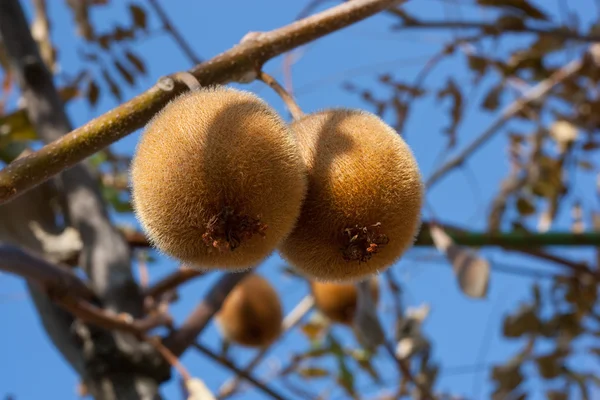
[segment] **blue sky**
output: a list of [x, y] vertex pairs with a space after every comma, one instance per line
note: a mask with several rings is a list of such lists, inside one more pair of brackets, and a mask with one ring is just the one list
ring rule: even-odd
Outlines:
[[[480, 368], [478, 373], [457, 373], [456, 367], [484, 365], [507, 359], [522, 346], [522, 342], [508, 342], [501, 339], [502, 316], [516, 308], [520, 302], [528, 300], [533, 279], [493, 272], [488, 299], [476, 301], [463, 296], [458, 289], [451, 270], [430, 248], [410, 251], [393, 269], [402, 283], [407, 305], [431, 304], [432, 311], [424, 327], [434, 344], [433, 357], [450, 371], [439, 378], [437, 388], [475, 398], [487, 398], [490, 389], [486, 368]], [[293, 66], [293, 78], [299, 104], [306, 113], [334, 106], [369, 108], [359, 97], [342, 89], [341, 84], [347, 78], [359, 87], [369, 87], [382, 96], [386, 92], [376, 81], [377, 74], [387, 72], [399, 79], [412, 80], [427, 61], [449, 37], [448, 31], [390, 32], [389, 27], [395, 20], [388, 16], [380, 15], [328, 36], [303, 48], [301, 59]], [[25, 286], [20, 279], [0, 274], [0, 314], [4, 321], [0, 333], [0, 395], [11, 392], [19, 399], [34, 399], [52, 394], [52, 398], [75, 399], [77, 378], [45, 337], [31, 303], [25, 296]], [[270, 30], [292, 22], [307, 1], [256, 0], [251, 2], [229, 0], [202, 2], [180, 0], [163, 2], [169, 5], [168, 14], [199, 56], [207, 59], [235, 45], [247, 32]], [[488, 203], [496, 193], [500, 180], [507, 174], [506, 135], [499, 134], [471, 158], [466, 169], [451, 173], [428, 194], [428, 201], [440, 220], [481, 229], [485, 227]], [[442, 130], [448, 124], [447, 105], [428, 98], [413, 109], [406, 128], [407, 138], [426, 178], [435, 168], [447, 142]], [[138, 81], [136, 88], [123, 87], [126, 100], [149, 87], [161, 76], [192, 66], [166, 34], [136, 43], [136, 52], [143, 55], [149, 74]], [[60, 2], [49, 2], [53, 41], [60, 44], [59, 61], [66, 71], [75, 71], [79, 66], [70, 11]], [[285, 310], [289, 312], [308, 289], [276, 271], [284, 262], [275, 254], [258, 271], [275, 284], [281, 295]], [[481, 113], [477, 107], [483, 91], [479, 89], [469, 96], [468, 112], [459, 130], [458, 150], [482, 132], [493, 119], [493, 115]], [[231, 374], [190, 349], [181, 360], [192, 374], [203, 379], [211, 389], [217, 389]], [[255, 375], [262, 376], [276, 363], [285, 364], [292, 352], [306, 349], [309, 343], [300, 332], [293, 331], [276, 344]], [[212, 275], [182, 287], [181, 300], [171, 308], [175, 318], [182, 321], [218, 276]], [[428, 87], [440, 86], [451, 75], [462, 85], [467, 85], [470, 78], [466, 73], [464, 58], [457, 57], [440, 65], [427, 82]], [[71, 102], [68, 111], [74, 125], [80, 125], [115, 106], [110, 96], [102, 96], [97, 108], [91, 111], [83, 101]], [[558, 272], [554, 266], [494, 249], [481, 251], [492, 262]], [[429, 0], [411, 0], [409, 9], [434, 20], [459, 15], [444, 6], [444, 2]], [[115, 21], [127, 22], [129, 17], [120, 1], [96, 10], [91, 14], [98, 27], [109, 27]], [[593, 174], [582, 174], [578, 179], [578, 196], [589, 206], [598, 204], [593, 196]], [[287, 117], [282, 101], [261, 83], [237, 86], [256, 92]], [[177, 261], [162, 258], [150, 269], [154, 280], [174, 270]], [[593, 0], [580, 0], [570, 7], [586, 22], [586, 16], [597, 12]], [[114, 145], [119, 152], [131, 152], [141, 132], [136, 132]], [[221, 342], [212, 323], [200, 339], [216, 350]], [[383, 377], [395, 380], [396, 372], [383, 353], [378, 364]], [[266, 64], [265, 70], [281, 80], [281, 56]], [[165, 398], [179, 398], [179, 387], [174, 379], [163, 387]], [[594, 254], [588, 250], [556, 250], [591, 262]], [[253, 351], [235, 348], [235, 358], [239, 365], [252, 357]], [[475, 19], [482, 16], [476, 8], [461, 7], [461, 17]], [[392, 311], [385, 301], [379, 311], [389, 327]], [[568, 229], [569, 213], [562, 213], [554, 229]], [[514, 35], [506, 46], [517, 46], [528, 37]], [[354, 340], [347, 331], [342, 328], [336, 330], [345, 342]], [[262, 398], [260, 392], [253, 390], [237, 398]], [[557, 12], [560, 2], [549, 2], [548, 9]], [[539, 387], [538, 380], [531, 380], [528, 387]], [[160, 26], [152, 15], [149, 26]], [[30, 2], [24, 1], [27, 11], [31, 13]], [[332, 398], [342, 398], [338, 390]], [[510, 128], [517, 129], [522, 127], [511, 123]], [[592, 362], [583, 356], [582, 363]]]

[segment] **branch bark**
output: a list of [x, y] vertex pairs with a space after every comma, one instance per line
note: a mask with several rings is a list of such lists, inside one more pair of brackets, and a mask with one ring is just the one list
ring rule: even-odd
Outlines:
[[[98, 399], [127, 399], [156, 398], [159, 383], [168, 378], [169, 372], [168, 366], [150, 345], [139, 341], [133, 335], [99, 329], [69, 319], [53, 320], [43, 312], [50, 308], [56, 310], [50, 299], [42, 293], [32, 292], [43, 322], [52, 340], [67, 359], [77, 358], [71, 363], [82, 376], [93, 395]], [[92, 287], [101, 304], [111, 311], [119, 313], [125, 312], [135, 318], [142, 315], [142, 297], [131, 273], [129, 247], [122, 237], [111, 225], [96, 181], [88, 168], [83, 164], [73, 165], [56, 179], [62, 190], [65, 221], [78, 231], [84, 245], [80, 257], [79, 264], [89, 276]], [[72, 129], [50, 73], [41, 58], [36, 44], [32, 38], [26, 18], [18, 0], [0, 1], [0, 33], [12, 71], [16, 77], [26, 104], [27, 114], [37, 133], [44, 142], [56, 140]], [[27, 202], [5, 204], [1, 211], [5, 214], [10, 206], [23, 214], [24, 219], [19, 221], [23, 226], [16, 229], [23, 235], [9, 235], [7, 242], [18, 244], [33, 250], [44, 250], [28, 226], [31, 217], [43, 217], [26, 208]], [[30, 198], [38, 209], [45, 209], [44, 224], [48, 227], [56, 229], [52, 208], [44, 206], [44, 197]], [[72, 330], [71, 324], [79, 326], [77, 335], [82, 343], [76, 344], [65, 342], [61, 335], [68, 335]], [[56, 312], [51, 314], [60, 319], [65, 314]], [[34, 281], [28, 281], [31, 288]]]
[[[66, 169], [71, 167], [130, 133], [144, 126], [153, 115], [184, 90], [181, 84], [169, 90], [164, 90], [165, 84], [160, 82], [149, 90], [58, 139], [54, 137], [53, 142], [26, 157], [15, 161], [0, 171], [0, 204], [12, 199]], [[245, 82], [254, 80], [257, 72], [269, 59], [355, 23], [398, 3], [398, 0], [353, 0], [273, 31], [262, 33], [195, 67], [190, 71], [198, 80], [201, 85], [223, 84], [234, 81]]]

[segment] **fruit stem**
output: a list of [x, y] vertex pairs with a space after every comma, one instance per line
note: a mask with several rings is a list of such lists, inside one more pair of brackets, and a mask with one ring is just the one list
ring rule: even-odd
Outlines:
[[343, 257], [345, 261], [353, 261], [366, 262], [375, 254], [389, 242], [389, 238], [384, 234], [380, 232], [381, 222], [370, 226], [357, 226], [350, 228], [343, 229], [343, 239], [344, 245], [342, 249]]
[[271, 87], [282, 99], [286, 105], [292, 116], [294, 120], [300, 119], [304, 114], [300, 108], [291, 94], [287, 92], [285, 88], [279, 84], [275, 78], [265, 72], [261, 70], [258, 74], [258, 78], [265, 83]]
[[253, 235], [258, 234], [265, 238], [266, 225], [260, 221], [260, 216], [253, 218], [249, 216], [234, 212], [233, 208], [226, 206], [217, 214], [210, 219], [206, 226], [206, 231], [201, 237], [208, 248], [215, 248], [222, 252], [235, 250], [243, 242], [250, 239]]

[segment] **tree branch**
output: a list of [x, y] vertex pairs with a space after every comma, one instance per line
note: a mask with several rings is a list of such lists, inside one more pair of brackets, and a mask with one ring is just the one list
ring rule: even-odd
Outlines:
[[426, 182], [426, 187], [430, 188], [439, 180], [450, 171], [464, 163], [467, 158], [471, 155], [495, 135], [499, 130], [502, 127], [527, 105], [548, 95], [554, 87], [578, 72], [583, 65], [583, 61], [580, 59], [571, 62], [557, 71], [548, 78], [540, 82], [504, 109], [496, 120], [478, 137], [456, 156], [451, 159], [434, 172]]
[[172, 351], [175, 355], [180, 356], [188, 347], [194, 343], [196, 339], [208, 324], [214, 315], [218, 312], [227, 296], [239, 282], [254, 270], [247, 270], [242, 272], [232, 273], [225, 274], [209, 291], [203, 300], [188, 317], [181, 326], [181, 327], [171, 332], [163, 342], [168, 349]]
[[[540, 233], [515, 231], [513, 232], [490, 232], [470, 231], [443, 225], [446, 232], [453, 240], [457, 245], [478, 247], [489, 246], [497, 246], [515, 249], [523, 249], [531, 247], [564, 246], [574, 247], [575, 246], [596, 246], [600, 245], [600, 232], [575, 233], [567, 231], [560, 231]], [[429, 232], [429, 224], [426, 220], [422, 226], [420, 231], [415, 240], [414, 246], [419, 247], [426, 247], [435, 246]], [[149, 247], [150, 243], [146, 239], [142, 240], [143, 234], [141, 232], [131, 236], [136, 238], [130, 245], [134, 248], [142, 248]], [[171, 279], [180, 279], [182, 278], [173, 276]], [[179, 275], [178, 271], [173, 275]], [[183, 282], [187, 281], [183, 278]]]
[[[567, 40], [571, 40], [583, 42], [600, 42], [600, 36], [592, 34], [588, 35], [558, 27], [554, 29], [540, 28], [529, 26], [510, 25], [508, 24], [504, 25], [492, 22], [466, 21], [424, 21], [418, 20], [394, 26], [392, 29], [396, 31], [414, 29], [479, 29], [491, 35], [498, 35], [506, 32], [545, 35], [561, 38]], [[399, 16], [392, 8], [388, 12], [393, 14]]]
[[[132, 132], [144, 126], [152, 116], [183, 90], [180, 84], [172, 90], [164, 90], [165, 84], [160, 82], [154, 87], [66, 135], [24, 158], [16, 160], [0, 171], [0, 204], [12, 199], [66, 169], [74, 165]], [[353, 0], [273, 31], [262, 33], [257, 37], [239, 44], [231, 49], [195, 67], [190, 71], [202, 85], [223, 84], [233, 81], [246, 82], [255, 79], [256, 72], [268, 60], [283, 53], [364, 19], [398, 3], [398, 0]]]
[[144, 291], [144, 296], [148, 296], [158, 298], [162, 294], [176, 288], [182, 284], [187, 282], [197, 277], [204, 275], [205, 271], [200, 270], [182, 265], [178, 270], [168, 275]]
[[195, 341], [192, 346], [201, 353], [227, 368], [233, 372], [238, 376], [248, 381], [264, 393], [274, 399], [281, 400], [285, 400], [286, 398], [255, 378], [248, 372], [239, 368], [229, 360], [216, 354], [206, 347]]
[[194, 52], [189, 44], [176, 28], [171, 24], [170, 20], [162, 6], [160, 4], [158, 0], [148, 0], [149, 3], [153, 8], [156, 13], [163, 24], [163, 28], [170, 33], [174, 40], [179, 46], [187, 57], [194, 65], [202, 62], [202, 60], [196, 56], [195, 52]]
[[0, 270], [20, 276], [35, 283], [48, 293], [62, 294], [67, 293], [83, 299], [90, 300], [97, 298], [92, 290], [73, 273], [68, 267], [51, 264], [42, 258], [30, 252], [9, 244], [4, 244], [0, 242]]

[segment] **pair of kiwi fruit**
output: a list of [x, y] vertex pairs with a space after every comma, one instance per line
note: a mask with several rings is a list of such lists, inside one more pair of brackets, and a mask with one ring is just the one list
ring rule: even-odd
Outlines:
[[[270, 345], [280, 336], [283, 319], [282, 307], [278, 294], [271, 284], [263, 277], [254, 273], [244, 278], [228, 295], [216, 316], [216, 321], [222, 336], [230, 342], [247, 347], [261, 347]], [[350, 283], [338, 283], [311, 281], [310, 286], [316, 308], [334, 323], [351, 326], [356, 311], [358, 298], [358, 291], [355, 285]], [[374, 303], [378, 303], [379, 295], [379, 283], [377, 277], [371, 277], [369, 284]]]
[[362, 280], [389, 267], [410, 247], [419, 228], [423, 191], [422, 179], [414, 155], [402, 138], [376, 115], [360, 110], [335, 108], [301, 116], [288, 125], [269, 104], [252, 93], [221, 86], [192, 90], [171, 101], [149, 122], [137, 146], [131, 165], [132, 201], [136, 215], [152, 244], [164, 253], [201, 268], [238, 271], [254, 267], [277, 249], [284, 259], [309, 279], [325, 282]]

